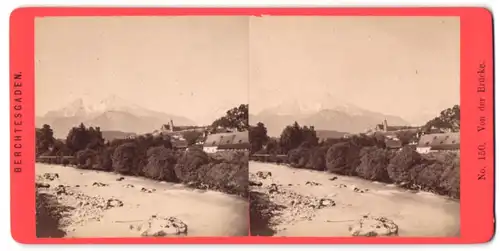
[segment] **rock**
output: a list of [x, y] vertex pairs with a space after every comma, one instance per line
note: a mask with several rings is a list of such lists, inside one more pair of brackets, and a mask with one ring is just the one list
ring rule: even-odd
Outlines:
[[357, 187], [355, 187], [354, 186], [353, 191], [359, 193], [363, 193], [369, 190], [367, 189], [361, 189]]
[[132, 225], [128, 226], [131, 230], [135, 230], [141, 232], [141, 236], [145, 237], [149, 236], [150, 237], [161, 237], [173, 235], [186, 235], [188, 230], [188, 226], [183, 222], [179, 219], [174, 217], [163, 217], [153, 215], [150, 219], [136, 226]]
[[398, 236], [398, 227], [393, 221], [383, 217], [362, 216], [364, 217], [358, 221], [354, 225], [349, 226], [349, 230], [352, 236], [363, 236], [367, 237], [384, 236]]
[[36, 183], [36, 187], [39, 188], [50, 188], [50, 184], [46, 183]]
[[334, 181], [338, 179], [339, 178], [335, 176], [331, 178], [328, 180]]
[[257, 174], [256, 172], [257, 177], [264, 179], [268, 179], [267, 178], [272, 176], [272, 173], [267, 171], [267, 172], [258, 171]]
[[270, 193], [277, 193], [278, 191], [278, 187], [277, 185], [273, 183], [273, 184], [270, 185], [268, 191]]
[[308, 181], [304, 184], [312, 186], [320, 186], [321, 184], [316, 182]]
[[44, 179], [52, 181], [59, 178], [59, 177], [58, 173], [44, 173], [43, 176]]
[[80, 185], [75, 185], [75, 187], [80, 187]]
[[288, 184], [288, 186], [293, 186], [293, 184]]
[[107, 186], [109, 185], [107, 184], [106, 184], [99, 182], [94, 182], [92, 186], [102, 187]]
[[121, 207], [123, 206], [123, 202], [120, 200], [113, 198], [109, 199], [108, 199], [106, 208]]
[[320, 209], [325, 207], [329, 207], [337, 205], [334, 203], [336, 202], [331, 199], [327, 199], [323, 198], [324, 199], [320, 199], [318, 203], [317, 208]]
[[134, 185], [130, 184], [127, 184], [123, 186], [126, 188], [134, 188]]
[[157, 190], [155, 189], [148, 189], [143, 187], [140, 191], [142, 192], [151, 193]]
[[259, 181], [249, 181], [249, 185], [252, 186], [259, 186], [259, 187], [263, 185], [263, 183]]
[[55, 188], [55, 191], [58, 196], [59, 195], [71, 195], [74, 194], [66, 190], [66, 187], [64, 185], [60, 185]]
[[116, 179], [116, 181], [120, 181], [124, 180], [124, 177], [120, 177]]
[[344, 184], [341, 184], [337, 186], [340, 188], [344, 188], [348, 187]]

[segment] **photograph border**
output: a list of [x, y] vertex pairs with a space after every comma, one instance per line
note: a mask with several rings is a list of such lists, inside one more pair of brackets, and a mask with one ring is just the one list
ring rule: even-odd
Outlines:
[[[13, 10], [10, 17], [10, 127], [11, 235], [17, 242], [27, 244], [390, 244], [405, 244], [414, 243], [425, 244], [480, 243], [490, 241], [494, 233], [494, 128], [493, 51], [493, 25], [491, 12], [485, 8], [467, 7], [435, 8], [436, 7], [405, 8], [149, 8], [133, 8], [65, 7], [24, 7]], [[460, 60], [461, 150], [460, 207], [460, 237], [422, 237], [394, 237], [374, 238], [352, 237], [198, 237], [164, 238], [37, 238], [35, 234], [35, 176], [34, 171], [35, 155], [34, 58], [34, 18], [42, 16], [60, 17], [68, 16], [185, 16], [188, 15], [208, 16], [217, 15], [262, 16], [289, 16], [293, 15], [310, 16], [460, 16]], [[481, 93], [476, 92], [481, 77], [486, 91]], [[480, 97], [486, 101], [486, 106], [481, 111], [478, 107]], [[478, 133], [477, 128], [481, 119], [485, 124], [485, 130]], [[484, 66], [484, 74], [477, 72]], [[486, 160], [478, 159], [481, 154]]]

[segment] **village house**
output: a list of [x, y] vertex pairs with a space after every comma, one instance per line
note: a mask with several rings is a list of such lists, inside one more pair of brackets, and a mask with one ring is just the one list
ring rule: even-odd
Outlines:
[[422, 154], [437, 151], [460, 151], [460, 132], [454, 133], [445, 133], [429, 134], [425, 134], [421, 136], [416, 148], [416, 151]]
[[419, 127], [405, 126], [389, 126], [387, 120], [384, 120], [382, 124], [378, 124], [372, 129], [368, 129], [366, 133], [366, 134], [370, 135], [371, 134], [372, 135], [376, 133], [382, 133], [385, 135], [392, 135], [397, 132], [405, 131], [412, 132], [417, 132], [419, 129]]
[[220, 133], [212, 134], [208, 135], [203, 146], [203, 150], [208, 153], [214, 153], [220, 151], [247, 151], [250, 149], [250, 145], [249, 141], [248, 130], [243, 132], [238, 132]]

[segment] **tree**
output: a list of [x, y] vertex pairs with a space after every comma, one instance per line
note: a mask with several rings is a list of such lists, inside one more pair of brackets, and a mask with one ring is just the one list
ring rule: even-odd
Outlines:
[[267, 129], [264, 125], [263, 123], [259, 122], [258, 124], [257, 122], [257, 126], [250, 126], [249, 135], [249, 139], [251, 146], [251, 152], [254, 153], [261, 150], [266, 142], [268, 141]]
[[248, 118], [249, 114], [248, 113], [248, 104], [241, 104], [240, 106], [232, 108], [226, 112], [226, 115], [216, 120], [212, 123], [212, 127], [215, 128], [219, 127], [231, 129], [235, 129], [239, 131], [244, 131], [249, 129]]
[[172, 182], [177, 180], [174, 169], [176, 163], [176, 159], [172, 150], [168, 149], [163, 146], [150, 147], [147, 152], [147, 156], [148, 160], [146, 165], [143, 169], [144, 176], [150, 178], [158, 180], [162, 180]]
[[66, 143], [69, 149], [70, 149], [75, 153], [85, 149], [89, 142], [87, 135], [87, 131], [85, 126], [82, 122], [79, 127], [73, 127], [68, 134], [67, 138], [66, 139]]
[[195, 130], [187, 130], [189, 131], [184, 131], [182, 134], [183, 138], [187, 141], [188, 145], [189, 146], [193, 145], [202, 137], [203, 133], [200, 132]]
[[365, 147], [361, 149], [360, 154], [360, 162], [356, 169], [357, 175], [365, 179], [384, 182], [388, 183], [391, 181], [387, 171], [387, 167], [390, 161], [393, 156], [392, 152], [382, 148], [375, 146], [370, 147]]
[[300, 146], [307, 147], [312, 147], [318, 145], [318, 137], [316, 136], [316, 132], [313, 126], [305, 126], [301, 127], [296, 121], [292, 126], [287, 126], [283, 131], [280, 137], [280, 145], [285, 153]]
[[62, 140], [55, 140], [51, 155], [64, 156], [68, 156], [72, 155], [72, 152]]
[[266, 146], [266, 149], [267, 153], [272, 154], [277, 154], [281, 153], [281, 151], [279, 145], [278, 139], [272, 138], [268, 138]]
[[100, 130], [100, 127], [89, 127], [87, 132], [88, 142], [86, 148], [93, 149], [97, 150], [104, 146], [104, 141], [105, 141]]
[[414, 150], [409, 146], [406, 146], [396, 153], [394, 157], [392, 157], [387, 167], [387, 171], [390, 179], [395, 183], [409, 182], [410, 180], [411, 169], [413, 168], [422, 162], [422, 156]]
[[298, 123], [294, 122], [293, 126], [289, 126], [285, 127], [285, 128], [281, 134], [280, 139], [280, 145], [284, 152], [287, 153], [291, 150], [298, 147], [302, 142], [302, 136], [301, 129]]
[[112, 156], [112, 165], [114, 171], [123, 174], [127, 174], [138, 175], [140, 172], [139, 159], [137, 158], [139, 149], [138, 145], [135, 143], [129, 142], [131, 143], [126, 143], [121, 145], [116, 148]]
[[303, 126], [301, 133], [302, 142], [304, 142], [309, 146], [317, 146], [319, 140], [316, 134], [316, 132], [313, 126], [306, 127], [308, 126]]
[[36, 129], [36, 153], [39, 154], [49, 151], [50, 148], [54, 146], [55, 140], [54, 136], [53, 135], [53, 131], [50, 126], [51, 125], [44, 124], [41, 129]]
[[439, 116], [431, 120], [424, 125], [424, 130], [425, 132], [429, 132], [432, 127], [439, 129], [447, 130], [453, 132], [459, 132], [460, 130], [460, 105], [456, 105], [451, 108], [446, 109], [442, 111], [441, 112]]
[[86, 128], [82, 122], [78, 127], [73, 127], [68, 134], [66, 139], [66, 143], [69, 149], [74, 153], [78, 152], [85, 149], [89, 149], [98, 150], [105, 146], [104, 139], [101, 132], [99, 127], [92, 127]]

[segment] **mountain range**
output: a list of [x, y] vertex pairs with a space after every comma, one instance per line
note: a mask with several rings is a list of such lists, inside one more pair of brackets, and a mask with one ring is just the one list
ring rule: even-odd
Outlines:
[[160, 129], [163, 124], [167, 124], [172, 119], [175, 125], [195, 125], [195, 122], [185, 117], [151, 110], [139, 106], [114, 95], [112, 95], [96, 103], [92, 104], [88, 104], [81, 98], [74, 101], [60, 109], [49, 111], [43, 116], [37, 116], [35, 122], [37, 127], [41, 127], [44, 123], [50, 125], [54, 132], [55, 138], [65, 138], [72, 127], [77, 126], [81, 123], [87, 126], [99, 126], [102, 131], [116, 131], [130, 133], [148, 133]]
[[317, 101], [313, 103], [307, 103], [296, 101], [281, 104], [277, 106], [265, 109], [256, 114], [251, 114], [249, 119], [251, 124], [255, 124], [261, 121], [266, 126], [269, 136], [279, 136], [285, 127], [292, 124], [296, 121], [302, 126], [314, 126], [316, 130], [320, 130], [324, 133], [329, 131], [334, 135], [341, 135], [347, 133], [357, 133], [364, 132], [368, 129], [373, 129], [378, 124], [383, 123], [384, 119], [387, 120], [388, 124], [402, 126], [411, 124], [399, 116], [389, 115], [364, 109], [348, 103], [342, 103], [330, 97], [326, 97], [325, 99]]

